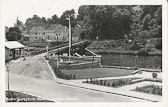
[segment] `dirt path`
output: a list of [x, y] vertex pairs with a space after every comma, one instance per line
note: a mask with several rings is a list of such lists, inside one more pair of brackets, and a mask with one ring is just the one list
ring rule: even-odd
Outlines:
[[33, 56], [35, 57], [30, 57], [23, 61], [24, 60], [19, 60], [11, 63], [11, 62], [9, 63], [10, 67], [10, 72], [13, 73], [26, 76], [33, 77], [41, 79], [49, 80], [53, 80], [53, 77], [44, 58], [43, 56]]

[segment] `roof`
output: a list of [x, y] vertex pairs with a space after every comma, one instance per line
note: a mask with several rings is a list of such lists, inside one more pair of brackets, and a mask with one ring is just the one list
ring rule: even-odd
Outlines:
[[55, 30], [59, 28], [60, 27], [62, 26], [59, 24], [52, 24], [45, 30]]
[[30, 31], [33, 27], [37, 28], [36, 27], [40, 26], [44, 28], [45, 29], [47, 29], [48, 28], [50, 24], [32, 24], [34, 25], [30, 25], [26, 27], [27, 31]]
[[58, 28], [55, 32], [61, 31], [67, 29], [69, 28], [65, 26], [64, 26], [62, 26]]
[[25, 46], [17, 41], [6, 41], [5, 43], [5, 47], [7, 47], [9, 49], [13, 49], [24, 48]]

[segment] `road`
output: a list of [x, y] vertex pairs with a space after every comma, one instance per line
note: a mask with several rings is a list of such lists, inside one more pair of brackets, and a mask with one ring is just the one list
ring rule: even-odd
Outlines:
[[[9, 80], [10, 86], [10, 90], [16, 91], [20, 91], [30, 93], [39, 96], [56, 101], [63, 102], [125, 102], [140, 101], [144, 101], [132, 98], [121, 96], [111, 94], [102, 92], [95, 91], [69, 86], [64, 85], [60, 84], [57, 83], [52, 80], [44, 80], [36, 78], [10, 73], [10, 82]], [[7, 73], [6, 75], [6, 84], [7, 82]], [[7, 90], [7, 85], [6, 88]]]

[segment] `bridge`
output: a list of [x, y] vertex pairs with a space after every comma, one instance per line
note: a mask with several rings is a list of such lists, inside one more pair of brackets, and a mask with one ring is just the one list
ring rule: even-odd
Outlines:
[[[75, 54], [76, 53], [81, 54], [79, 55], [84, 55], [85, 53], [85, 48], [91, 43], [88, 41], [78, 41], [80, 42], [72, 43], [71, 48], [71, 55]], [[59, 52], [60, 55], [64, 53], [70, 54], [68, 53], [69, 51], [69, 44], [62, 44], [64, 45], [60, 45], [58, 46], [52, 47], [48, 49], [50, 55], [51, 53], [51, 55], [54, 54], [58, 54]]]

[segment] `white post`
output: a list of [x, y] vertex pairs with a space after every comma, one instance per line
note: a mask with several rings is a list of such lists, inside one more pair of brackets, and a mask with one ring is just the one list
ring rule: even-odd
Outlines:
[[69, 62], [70, 64], [71, 51], [71, 27], [70, 20], [70, 16], [69, 19]]
[[47, 51], [47, 55], [49, 55], [48, 51], [49, 47], [47, 45], [46, 47]]

